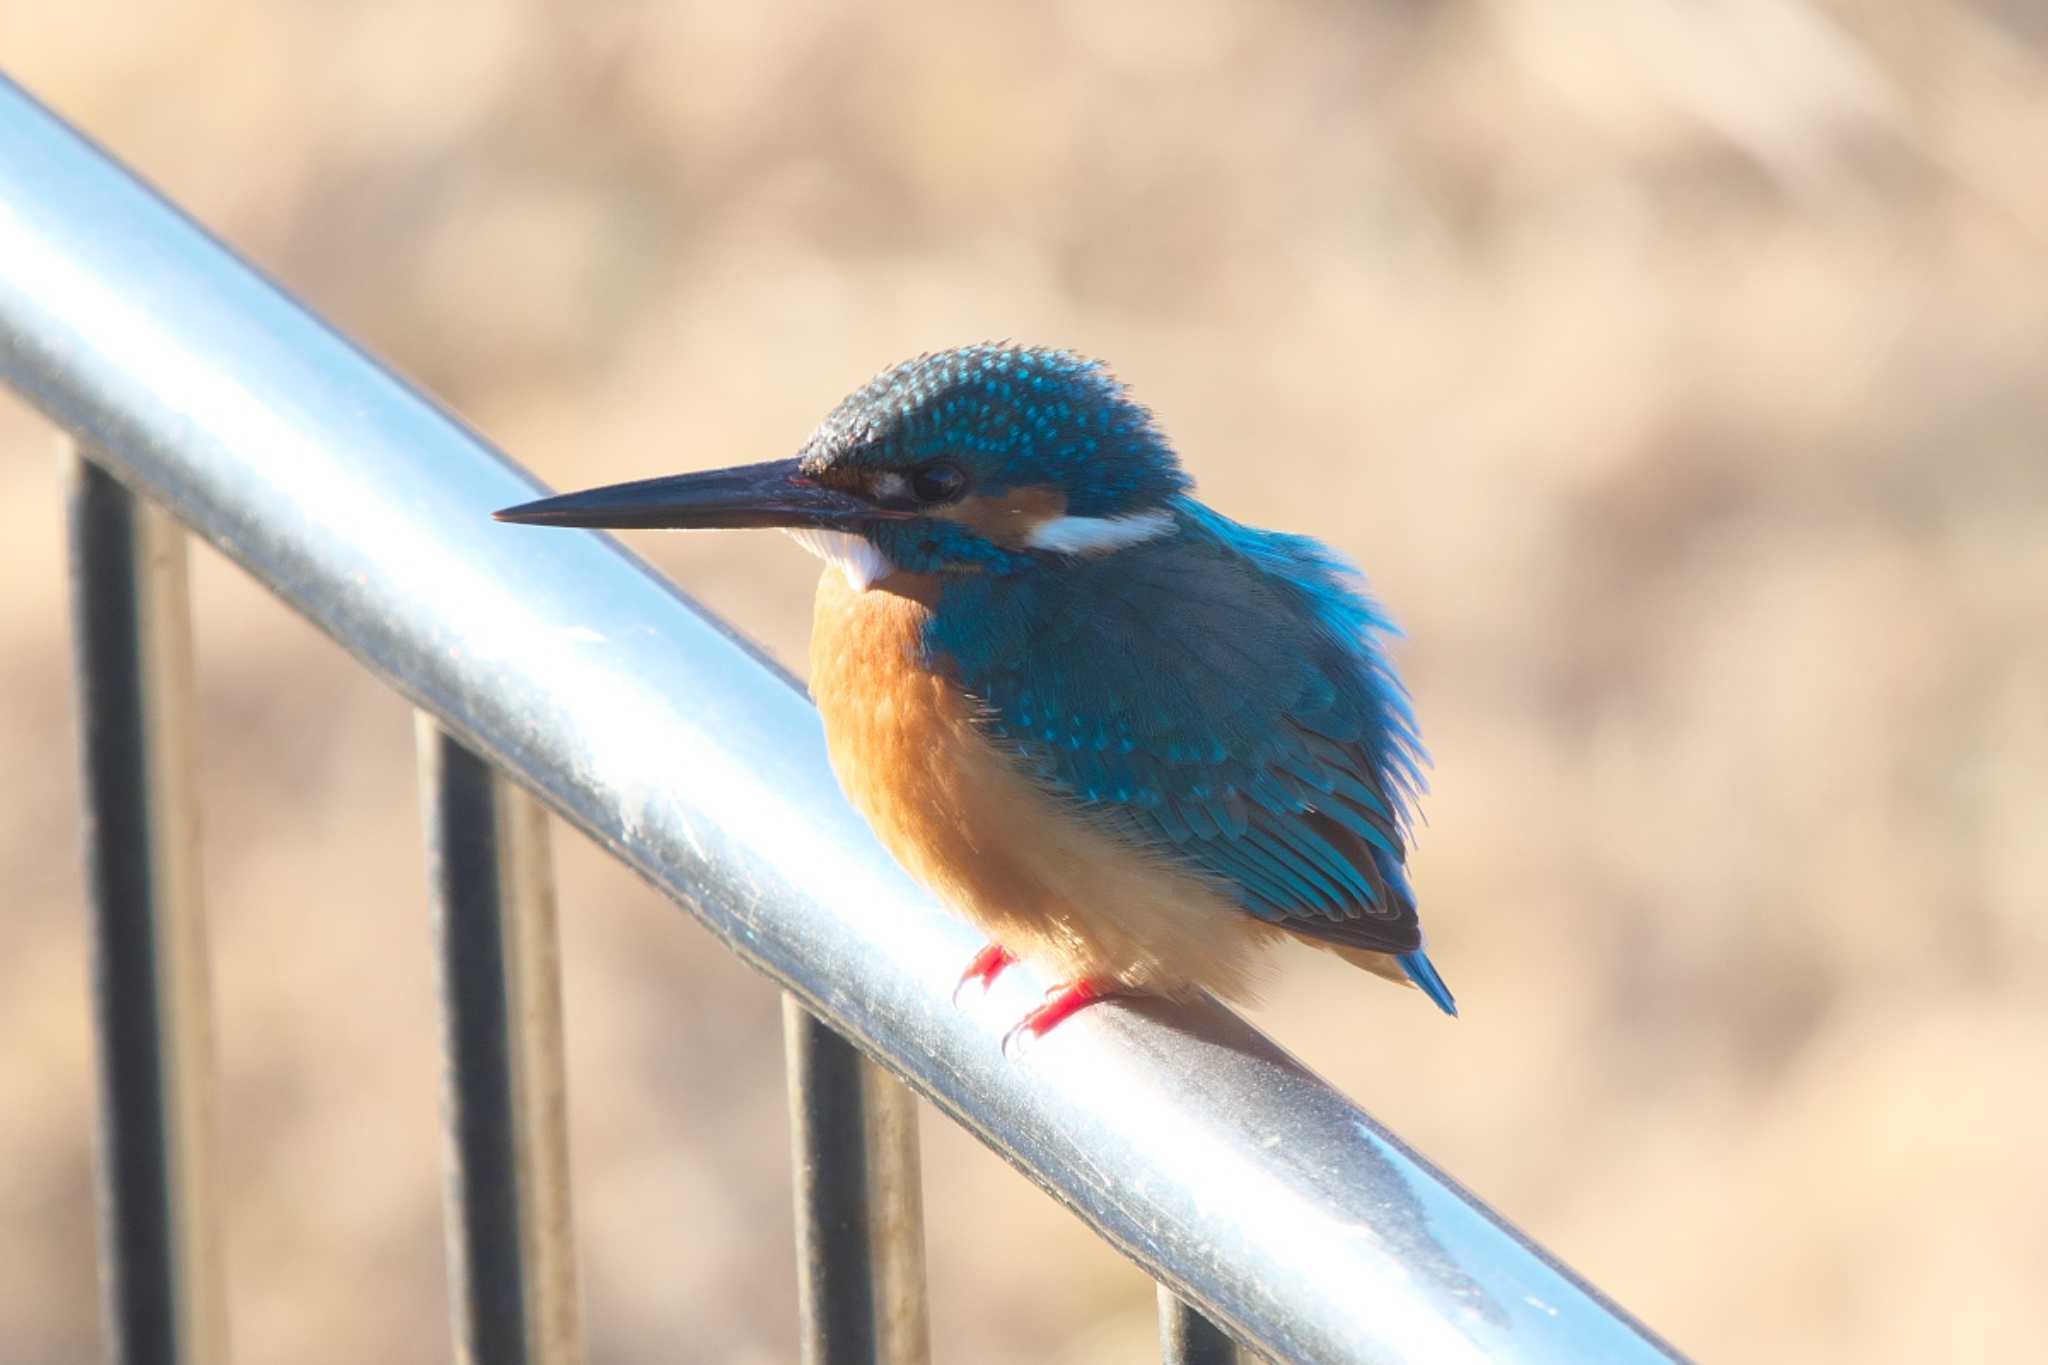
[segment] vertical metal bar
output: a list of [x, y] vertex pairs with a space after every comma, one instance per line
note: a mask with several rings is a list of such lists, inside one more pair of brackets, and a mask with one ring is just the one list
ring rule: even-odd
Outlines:
[[1235, 1343], [1199, 1311], [1187, 1304], [1164, 1285], [1160, 1285], [1157, 1292], [1163, 1365], [1237, 1365], [1239, 1357]]
[[803, 1365], [921, 1365], [929, 1359], [922, 1210], [915, 1100], [909, 1091], [791, 997], [784, 995], [784, 1020], [792, 1130]]
[[494, 1365], [574, 1365], [582, 1359], [568, 1170], [558, 942], [543, 811], [422, 713], [417, 726], [445, 1029], [446, 1219], [451, 1305], [459, 1360]]
[[164, 510], [140, 500], [78, 449], [69, 474], [71, 581], [83, 769], [84, 847], [93, 917], [93, 970], [101, 1112], [99, 1149], [103, 1298], [109, 1358], [127, 1365], [189, 1365], [225, 1359], [226, 1337], [216, 1213], [211, 1195], [211, 1031], [203, 914], [198, 894], [196, 818], [191, 787], [192, 682], [184, 532]]

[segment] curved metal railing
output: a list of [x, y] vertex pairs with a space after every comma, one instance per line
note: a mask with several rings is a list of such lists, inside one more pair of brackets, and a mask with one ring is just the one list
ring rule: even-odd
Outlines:
[[[98, 937], [113, 1319], [126, 1358], [204, 1360], [219, 1352], [204, 1172], [204, 1048], [184, 1045], [205, 1005], [196, 912], [176, 890], [177, 687], [160, 642], [180, 637], [176, 556], [133, 491], [218, 547], [432, 717], [424, 748], [451, 1061], [452, 1249], [460, 1340], [480, 1360], [571, 1360], [577, 1355], [548, 895], [509, 776], [637, 869], [789, 993], [807, 1359], [920, 1359], [925, 1354], [914, 1138], [903, 1090], [858, 1060], [843, 1037], [966, 1127], [1161, 1281], [1169, 1359], [1226, 1359], [1212, 1321], [1259, 1352], [1284, 1361], [1649, 1361], [1671, 1349], [1226, 1009], [1155, 1004], [1090, 1012], [1013, 1063], [988, 1012], [954, 1009], [948, 990], [977, 940], [905, 878], [842, 799], [828, 771], [817, 716], [791, 679], [603, 535], [533, 535], [487, 515], [542, 491], [533, 478], [306, 311], [13, 85], [0, 81], [0, 374], [81, 444], [74, 551]], [[1021, 970], [998, 984], [1020, 1007], [1036, 984]]]

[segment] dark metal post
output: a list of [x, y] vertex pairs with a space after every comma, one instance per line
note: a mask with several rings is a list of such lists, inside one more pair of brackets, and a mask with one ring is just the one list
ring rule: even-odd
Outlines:
[[451, 1304], [459, 1359], [491, 1365], [576, 1365], [581, 1356], [568, 1173], [558, 949], [543, 811], [424, 715], [418, 728], [440, 972], [446, 1053], [447, 1237]]
[[915, 1101], [907, 1090], [791, 997], [784, 995], [784, 1016], [792, 1126], [803, 1365], [922, 1365], [929, 1357], [923, 1258], [923, 1232]]
[[1163, 1365], [1237, 1365], [1239, 1358], [1235, 1343], [1200, 1312], [1187, 1304], [1162, 1284], [1158, 1289], [1158, 1301]]
[[93, 972], [100, 1087], [99, 1161], [104, 1309], [110, 1359], [126, 1365], [209, 1365], [226, 1357], [225, 1319], [210, 1184], [210, 1027], [204, 928], [197, 884], [197, 835], [190, 783], [191, 670], [184, 534], [166, 512], [142, 501], [80, 451], [74, 458], [69, 495], [72, 600], [83, 768], [84, 846], [93, 919]]

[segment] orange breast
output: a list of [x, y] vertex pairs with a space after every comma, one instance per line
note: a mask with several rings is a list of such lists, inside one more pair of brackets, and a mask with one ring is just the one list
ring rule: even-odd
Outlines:
[[1196, 986], [1236, 999], [1248, 994], [1252, 949], [1277, 932], [1235, 906], [1208, 883], [1101, 832], [1043, 788], [989, 742], [974, 722], [971, 700], [920, 662], [920, 639], [936, 584], [902, 573], [861, 592], [830, 567], [820, 579], [814, 618], [811, 689], [823, 719], [834, 769], [849, 798], [910, 873], [1016, 955], [1036, 962], [1055, 977], [1159, 994], [1181, 994]]

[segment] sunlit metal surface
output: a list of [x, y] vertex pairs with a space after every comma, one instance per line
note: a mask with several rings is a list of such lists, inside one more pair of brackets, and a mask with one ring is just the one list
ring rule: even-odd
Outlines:
[[929, 1359], [916, 1103], [906, 1089], [790, 996], [784, 995], [784, 1019], [792, 1129], [800, 1308], [800, 1340], [804, 1365], [921, 1365]]
[[208, 1193], [212, 1166], [210, 1008], [204, 925], [198, 882], [196, 813], [191, 786], [192, 685], [184, 530], [82, 454], [71, 462], [70, 525], [88, 883], [93, 913], [94, 1002], [100, 1077], [99, 1162], [104, 1309], [110, 1359], [129, 1365], [195, 1365], [225, 1360], [227, 1343], [215, 1206]]
[[[676, 897], [735, 950], [927, 1095], [1191, 1303], [1277, 1359], [1306, 1361], [1636, 1361], [1662, 1358], [1669, 1349], [1248, 1026], [1219, 1007], [1109, 1006], [1092, 1009], [1010, 1061], [997, 1040], [1046, 983], [1013, 969], [986, 998], [956, 1009], [950, 987], [978, 941], [907, 881], [841, 798], [829, 774], [816, 713], [784, 676], [605, 537], [493, 524], [487, 513], [540, 492], [538, 483], [296, 306], [12, 87], [0, 88], [0, 363], [12, 383], [427, 710]], [[669, 451], [662, 463], [712, 465], [765, 452]]]
[[577, 1365], [581, 1358], [567, 1147], [567, 1110], [557, 928], [543, 813], [538, 804], [423, 715], [417, 728], [446, 1052], [447, 1237], [451, 1307], [459, 1360], [497, 1365]]

